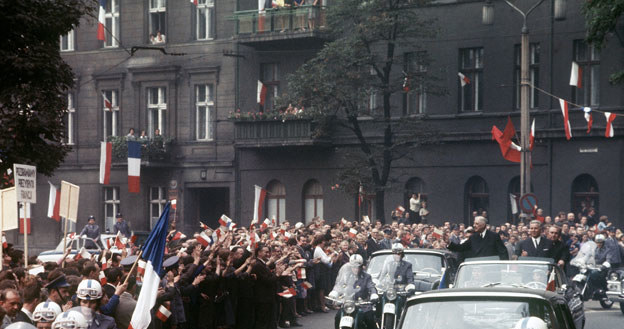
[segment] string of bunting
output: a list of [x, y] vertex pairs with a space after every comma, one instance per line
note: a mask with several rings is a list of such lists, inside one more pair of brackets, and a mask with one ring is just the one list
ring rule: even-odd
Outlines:
[[584, 111], [584, 117], [587, 122], [587, 133], [590, 134], [593, 123], [593, 117], [592, 112], [595, 112], [604, 114], [606, 122], [605, 137], [610, 138], [614, 136], [613, 120], [614, 121], [616, 117], [624, 116], [624, 114], [618, 114], [606, 111], [592, 109], [592, 108], [573, 103], [544, 90], [530, 83], [527, 83], [530, 87], [546, 95], [559, 100], [564, 122], [564, 128], [567, 140], [570, 140], [572, 136], [572, 131], [569, 116], [570, 105]]

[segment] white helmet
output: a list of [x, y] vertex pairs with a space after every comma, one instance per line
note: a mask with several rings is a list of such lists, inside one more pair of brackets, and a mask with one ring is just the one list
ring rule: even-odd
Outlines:
[[6, 327], [6, 329], [36, 329], [36, 327], [29, 323], [19, 321], [21, 322], [16, 322], [11, 324]]
[[596, 235], [594, 240], [595, 240], [596, 243], [600, 243], [605, 242], [606, 238], [605, 235], [601, 234], [597, 234], [599, 235]]
[[350, 256], [349, 260], [349, 264], [353, 266], [357, 266], [358, 267], [363, 265], [363, 260], [362, 256], [358, 254], [353, 254], [355, 255]]
[[400, 254], [404, 253], [405, 248], [404, 247], [401, 243], [394, 243], [392, 246], [392, 253], [395, 253]]
[[87, 329], [88, 325], [86, 320], [84, 316], [79, 312], [70, 310], [62, 313], [58, 315], [56, 319], [52, 325], [52, 329]]
[[41, 303], [37, 305], [33, 313], [32, 317], [35, 322], [41, 322], [46, 323], [53, 322], [56, 318], [62, 311], [60, 307], [57, 303], [51, 301], [47, 301]]
[[76, 295], [77, 293], [77, 298], [85, 300], [94, 300], [102, 298], [102, 288], [99, 282], [95, 280], [89, 279], [81, 281], [77, 288]]
[[541, 319], [537, 317], [526, 317], [521, 319], [516, 323], [514, 329], [547, 329], [547, 324]]

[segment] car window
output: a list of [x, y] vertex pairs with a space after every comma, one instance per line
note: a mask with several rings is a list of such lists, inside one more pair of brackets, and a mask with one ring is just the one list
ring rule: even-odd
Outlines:
[[[415, 272], [421, 272], [436, 275], [441, 275], [444, 268], [445, 268], [444, 259], [441, 255], [431, 254], [427, 254], [405, 253], [404, 259], [412, 264], [412, 270]], [[377, 277], [381, 271], [384, 263], [387, 259], [391, 259], [392, 254], [380, 254], [372, 257], [367, 268], [367, 273], [371, 274], [373, 277]]]
[[531, 264], [509, 263], [502, 263], [500, 264], [466, 264], [460, 267], [456, 280], [455, 287], [479, 287], [494, 283], [498, 285], [522, 286], [536, 289], [546, 290], [550, 272], [552, 267], [547, 264]]
[[421, 328], [434, 329], [467, 328], [484, 329], [506, 329], [513, 328], [528, 317], [536, 317], [542, 319], [549, 329], [559, 329], [552, 309], [546, 301], [534, 299], [493, 299], [489, 300], [483, 299], [460, 299], [456, 300], [438, 300], [410, 305], [406, 310], [400, 328], [406, 329], [413, 328], [407, 324], [418, 323]]

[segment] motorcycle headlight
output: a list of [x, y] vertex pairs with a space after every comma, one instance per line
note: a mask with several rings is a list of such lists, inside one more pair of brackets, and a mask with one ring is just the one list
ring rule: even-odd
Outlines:
[[581, 272], [583, 274], [587, 272], [587, 268], [581, 268], [580, 270], [580, 274]]
[[346, 302], [344, 305], [344, 311], [346, 314], [350, 314], [354, 312], [356, 307], [355, 308], [355, 304], [352, 302]]
[[615, 281], [617, 281], [619, 278], [617, 273], [613, 272], [612, 274], [611, 272], [609, 279]]
[[394, 301], [396, 299], [397, 295], [395, 290], [393, 289], [389, 289], [386, 293], [386, 298], [390, 301]]

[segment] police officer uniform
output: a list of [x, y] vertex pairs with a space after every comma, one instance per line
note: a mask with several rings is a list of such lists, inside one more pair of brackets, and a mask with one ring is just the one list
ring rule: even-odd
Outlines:
[[[86, 235], [88, 238], [93, 239], [93, 241], [89, 240], [85, 240], [85, 248], [88, 249], [97, 249], [97, 247], [96, 242], [99, 240], [100, 236], [100, 230], [98, 225], [96, 224], [87, 224], [83, 229], [80, 234], [80, 236]], [[90, 217], [89, 215], [88, 221], [92, 220], [91, 219], [95, 220], [95, 218], [92, 214]]]
[[119, 232], [123, 235], [128, 238], [131, 237], [131, 232], [129, 227], [127, 223], [123, 218], [121, 213], [117, 213], [116, 219], [121, 219], [121, 221], [116, 221], [114, 225], [114, 228], [113, 233], [116, 234]]

